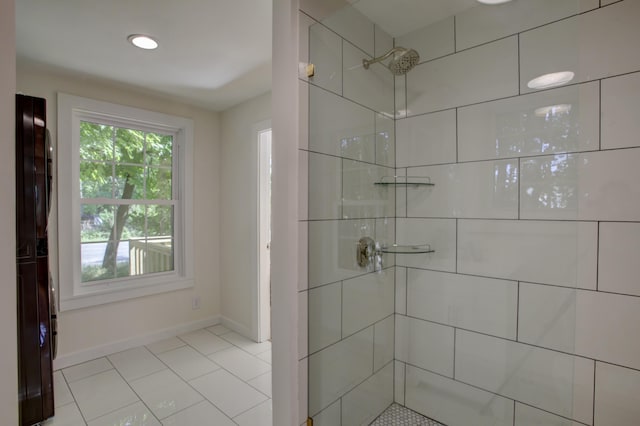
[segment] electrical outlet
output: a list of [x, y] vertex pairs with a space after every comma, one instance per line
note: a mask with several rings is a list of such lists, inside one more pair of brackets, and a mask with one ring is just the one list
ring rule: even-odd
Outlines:
[[200, 296], [194, 296], [192, 300], [192, 310], [198, 310], [200, 307]]

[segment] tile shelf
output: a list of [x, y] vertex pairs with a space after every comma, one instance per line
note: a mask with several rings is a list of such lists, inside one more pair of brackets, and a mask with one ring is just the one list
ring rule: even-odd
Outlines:
[[408, 186], [436, 186], [431, 181], [430, 177], [422, 176], [383, 176], [380, 181], [373, 183], [376, 185], [385, 185]]

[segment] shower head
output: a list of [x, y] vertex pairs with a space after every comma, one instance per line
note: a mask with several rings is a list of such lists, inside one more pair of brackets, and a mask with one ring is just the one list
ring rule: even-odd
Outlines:
[[365, 69], [368, 69], [370, 65], [384, 60], [391, 56], [393, 57], [387, 65], [387, 66], [393, 75], [404, 75], [418, 64], [420, 58], [418, 52], [413, 49], [409, 49], [402, 47], [396, 47], [385, 54], [379, 57], [371, 59], [372, 60], [363, 59], [363, 65]]

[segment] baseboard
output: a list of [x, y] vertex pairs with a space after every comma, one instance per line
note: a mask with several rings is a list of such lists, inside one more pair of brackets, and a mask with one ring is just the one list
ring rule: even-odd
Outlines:
[[57, 370], [129, 349], [142, 345], [146, 345], [161, 340], [199, 329], [220, 324], [221, 320], [220, 316], [216, 316], [205, 319], [179, 325], [167, 328], [147, 334], [109, 343], [102, 345], [60, 356], [53, 361], [53, 369]]
[[250, 339], [255, 340], [255, 336], [253, 334], [252, 330], [246, 326], [226, 317], [222, 316], [221, 315], [220, 320], [221, 324], [235, 332], [241, 335]]

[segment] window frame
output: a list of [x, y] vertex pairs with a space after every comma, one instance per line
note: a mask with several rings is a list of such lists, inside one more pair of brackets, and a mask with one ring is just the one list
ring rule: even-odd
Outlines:
[[[77, 309], [192, 287], [194, 286], [193, 201], [193, 121], [186, 118], [66, 94], [58, 92], [58, 136], [57, 163], [58, 231], [59, 305], [61, 311]], [[177, 201], [174, 210], [174, 271], [81, 283], [81, 250], [80, 186], [80, 121], [89, 121], [97, 123], [152, 132], [174, 134], [173, 200]]]

